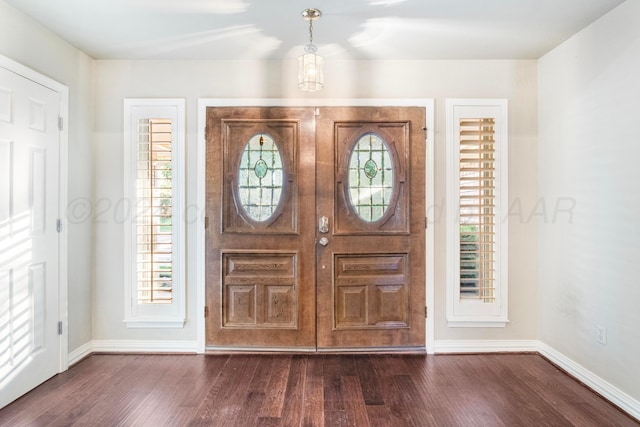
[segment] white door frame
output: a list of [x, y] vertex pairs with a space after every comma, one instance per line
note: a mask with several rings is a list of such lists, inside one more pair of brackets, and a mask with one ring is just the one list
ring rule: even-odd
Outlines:
[[[285, 99], [273, 98], [255, 99], [199, 98], [197, 108], [197, 175], [196, 202], [198, 214], [196, 232], [196, 327], [197, 353], [204, 353], [206, 344], [205, 321], [204, 317], [206, 300], [205, 281], [205, 236], [204, 221], [206, 202], [206, 107], [249, 107], [253, 106], [312, 107], [345, 106], [351, 107], [368, 106], [405, 106], [422, 107], [426, 109], [427, 132], [425, 148], [426, 160], [426, 189], [425, 218], [433, 210], [435, 185], [434, 184], [434, 143], [435, 139], [434, 124], [434, 99]], [[435, 347], [434, 331], [435, 327], [434, 312], [435, 293], [434, 256], [435, 236], [432, 218], [426, 231], [426, 303], [429, 310], [429, 315], [426, 320], [426, 353], [434, 353]]]
[[59, 150], [59, 193], [57, 217], [62, 221], [62, 230], [59, 234], [58, 284], [59, 294], [58, 305], [59, 321], [63, 323], [62, 333], [59, 337], [59, 352], [58, 372], [62, 372], [68, 369], [68, 261], [68, 225], [65, 214], [68, 201], [68, 128], [69, 106], [69, 91], [68, 87], [21, 64], [7, 57], [0, 54], [0, 67], [4, 68], [25, 78], [56, 92], [60, 95], [60, 115], [63, 125], [60, 133]]

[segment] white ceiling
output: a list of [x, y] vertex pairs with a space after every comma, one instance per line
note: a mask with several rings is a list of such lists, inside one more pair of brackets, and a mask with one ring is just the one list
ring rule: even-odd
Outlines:
[[308, 40], [308, 22], [301, 17], [301, 11], [309, 6], [320, 9], [324, 16], [314, 24], [314, 40], [323, 56], [350, 59], [533, 59], [538, 58], [622, 2], [624, 0], [4, 0], [34, 18], [95, 59], [273, 59], [292, 58], [302, 53], [302, 47]]

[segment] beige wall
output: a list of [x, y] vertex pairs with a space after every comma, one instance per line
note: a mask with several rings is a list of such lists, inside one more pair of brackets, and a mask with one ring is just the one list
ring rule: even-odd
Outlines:
[[[17, 10], [0, 0], [0, 54], [35, 70], [69, 87], [70, 114], [69, 119], [69, 200], [91, 200], [92, 191], [93, 85], [93, 60], [86, 55]], [[70, 352], [87, 343], [92, 339], [91, 287], [92, 279], [92, 227], [91, 218], [80, 221], [72, 221], [68, 223], [69, 249], [68, 317], [69, 348]]]
[[[536, 216], [529, 218], [537, 203], [536, 175], [537, 103], [537, 61], [332, 61], [327, 57], [326, 88], [319, 96], [325, 98], [434, 98], [436, 102], [435, 193], [436, 206], [431, 209], [435, 217], [435, 285], [436, 305], [431, 311], [436, 317], [436, 339], [500, 339], [532, 340], [537, 338], [536, 245], [537, 225]], [[517, 209], [510, 222], [509, 324], [506, 328], [488, 329], [449, 329], [444, 319], [445, 235], [444, 225], [445, 101], [447, 97], [507, 98], [509, 102], [509, 124], [510, 200]], [[123, 195], [122, 164], [123, 125], [122, 100], [128, 97], [179, 97], [187, 99], [187, 206], [196, 204], [196, 104], [198, 98], [300, 98], [307, 96], [296, 89], [295, 62], [209, 61], [96, 61], [95, 87], [96, 101], [96, 201], [112, 208]], [[95, 226], [96, 258], [94, 294], [94, 319], [93, 338], [98, 340], [143, 339], [195, 340], [196, 267], [195, 262], [195, 223], [189, 223], [187, 230], [188, 267], [187, 272], [187, 324], [183, 330], [129, 330], [122, 324], [123, 312], [122, 267], [123, 227], [114, 220], [110, 210]]]
[[[332, 61], [327, 57], [326, 88], [319, 96], [323, 98], [435, 98], [435, 206], [430, 207], [429, 214], [435, 222], [435, 306], [430, 311], [435, 317], [435, 339], [440, 340], [463, 339], [537, 339], [536, 217], [537, 201], [536, 176], [537, 70], [535, 61]], [[91, 202], [93, 213], [85, 218], [75, 218], [69, 226], [69, 286], [70, 352], [91, 340], [155, 339], [160, 340], [195, 340], [195, 230], [193, 222], [187, 228], [188, 257], [187, 324], [183, 330], [137, 330], [124, 328], [123, 322], [122, 258], [123, 234], [115, 209], [122, 195], [122, 100], [127, 97], [182, 97], [187, 99], [187, 205], [195, 205], [196, 159], [196, 103], [198, 98], [300, 98], [307, 96], [296, 89], [295, 62], [233, 61], [95, 61], [0, 0], [0, 52], [70, 87], [69, 202]], [[509, 326], [497, 329], [449, 329], [444, 318], [445, 237], [444, 226], [445, 101], [447, 97], [507, 98], [509, 102], [510, 170], [510, 200], [514, 209], [510, 218], [510, 257]]]
[[[638, 132], [640, 89], [640, 2], [629, 0], [539, 60], [540, 137], [539, 142], [539, 192], [545, 200], [568, 198], [575, 206], [571, 216], [564, 214], [539, 223], [539, 311], [540, 339], [544, 342], [634, 398], [640, 401], [640, 344], [638, 328], [640, 324], [640, 284], [637, 265], [640, 252], [640, 181], [638, 177], [638, 159], [640, 155]], [[596, 342], [597, 325], [607, 328], [607, 345]]]

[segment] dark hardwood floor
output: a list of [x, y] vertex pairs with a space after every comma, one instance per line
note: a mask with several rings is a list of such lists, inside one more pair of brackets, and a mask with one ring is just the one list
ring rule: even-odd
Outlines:
[[52, 379], [0, 411], [0, 426], [348, 426], [639, 426], [635, 421], [536, 354], [488, 355], [136, 355], [93, 355]]

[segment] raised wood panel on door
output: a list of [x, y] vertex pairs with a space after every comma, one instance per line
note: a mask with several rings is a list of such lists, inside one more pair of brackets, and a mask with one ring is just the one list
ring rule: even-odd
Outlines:
[[409, 327], [408, 316], [409, 306], [408, 295], [408, 254], [382, 254], [377, 256], [365, 255], [334, 255], [335, 271], [334, 291], [335, 299], [335, 330], [343, 330], [376, 327]]
[[287, 328], [296, 328], [298, 319], [297, 304], [298, 284], [296, 278], [296, 268], [298, 262], [296, 253], [241, 253], [222, 253], [223, 317], [222, 323], [224, 327]]
[[[325, 216], [330, 218], [329, 233], [322, 235], [329, 239], [328, 246], [318, 248], [317, 292], [318, 298], [318, 350], [377, 348], [402, 349], [425, 349], [425, 232], [424, 228], [425, 206], [425, 134], [422, 128], [426, 121], [424, 108], [387, 107], [382, 108], [321, 108], [317, 121], [317, 179], [320, 184], [317, 189], [318, 217]], [[354, 210], [348, 194], [348, 164], [353, 148], [361, 137], [368, 134], [378, 135], [385, 142], [391, 157], [394, 171], [393, 194], [384, 215], [378, 220], [370, 222], [362, 220]]]
[[[252, 347], [315, 348], [315, 185], [314, 115], [312, 109], [306, 108], [207, 108], [207, 202], [206, 210], [209, 223], [206, 233], [206, 293], [208, 312], [206, 323], [207, 346], [248, 348]], [[242, 207], [237, 184], [240, 161], [244, 148], [251, 137], [262, 134], [270, 136], [277, 146], [283, 165], [283, 186], [281, 200], [271, 218], [261, 221], [253, 220]]]

